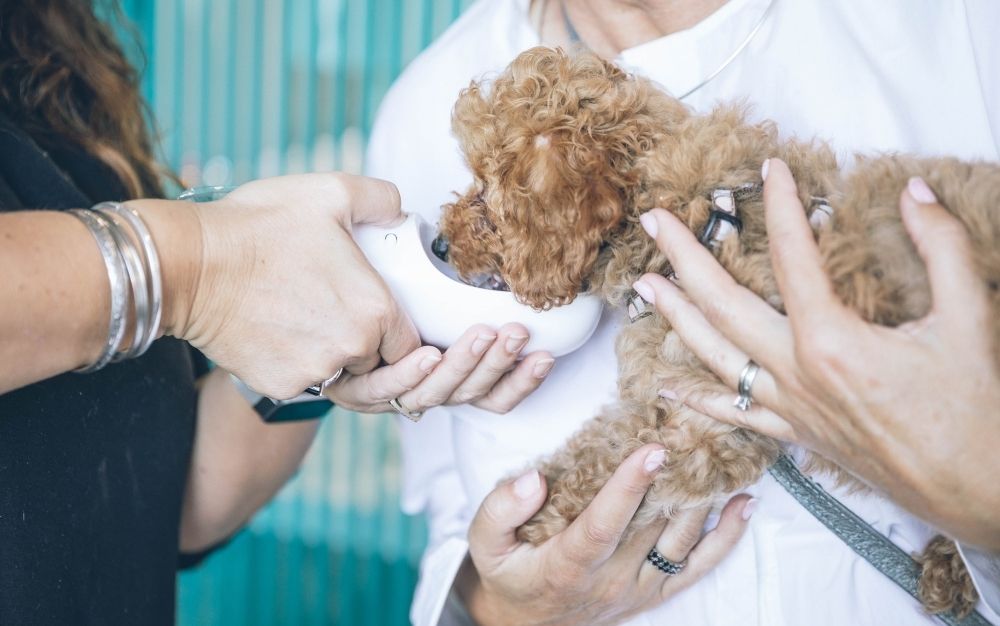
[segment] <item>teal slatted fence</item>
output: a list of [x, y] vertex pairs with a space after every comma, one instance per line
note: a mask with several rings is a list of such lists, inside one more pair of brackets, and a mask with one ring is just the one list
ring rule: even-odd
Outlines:
[[[143, 87], [162, 134], [163, 157], [188, 186], [237, 184], [259, 176], [327, 169], [360, 171], [366, 142], [380, 98], [403, 67], [459, 14], [472, 0], [125, 0], [121, 3], [147, 53]], [[328, 417], [298, 476], [233, 541], [196, 570], [180, 575], [178, 617], [180, 625], [363, 624], [405, 624], [425, 532], [423, 521], [402, 515], [398, 510], [399, 472], [398, 445], [392, 423], [386, 416], [364, 416], [336, 410]]]

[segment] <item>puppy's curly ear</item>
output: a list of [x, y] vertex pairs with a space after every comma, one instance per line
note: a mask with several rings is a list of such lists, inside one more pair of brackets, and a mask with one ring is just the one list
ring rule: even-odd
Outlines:
[[[561, 150], [543, 145], [533, 154], [522, 154], [523, 178], [536, 178], [537, 183], [530, 193], [511, 193], [509, 189], [495, 190], [496, 199], [487, 201], [505, 204], [499, 222], [505, 252], [502, 275], [514, 294], [522, 301], [538, 309], [546, 309], [572, 302], [578, 294], [589, 289], [594, 278], [596, 264], [604, 241], [622, 222], [625, 190], [621, 180], [608, 168], [604, 159], [592, 159], [604, 166], [574, 168], [585, 157], [580, 150], [565, 145]], [[538, 152], [549, 153], [538, 159]]]
[[508, 254], [503, 266], [502, 276], [518, 300], [540, 310], [544, 310], [571, 303], [579, 294], [588, 290], [600, 252], [602, 238], [597, 229], [587, 232], [572, 230], [563, 233], [546, 235], [538, 232], [525, 232], [512, 234], [505, 243], [507, 250], [520, 250], [521, 253]]
[[448, 254], [449, 260], [463, 277], [468, 278], [481, 274], [499, 273], [502, 262], [502, 243], [483, 203], [481, 194], [474, 188], [462, 196], [458, 196], [455, 202], [444, 205], [439, 224], [441, 235], [448, 241]]
[[487, 159], [498, 144], [496, 118], [484, 91], [484, 83], [474, 81], [461, 92], [452, 112], [452, 130], [462, 149], [468, 166], [477, 179], [481, 179], [485, 173]]

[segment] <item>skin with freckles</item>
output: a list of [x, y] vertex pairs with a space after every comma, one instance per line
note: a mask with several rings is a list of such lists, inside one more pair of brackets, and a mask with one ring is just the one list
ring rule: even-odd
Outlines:
[[[687, 276], [685, 266], [667, 259], [643, 230], [643, 214], [656, 207], [665, 208], [688, 233], [700, 234], [709, 220], [712, 190], [761, 182], [760, 163], [774, 155], [786, 161], [798, 181], [799, 221], [806, 223], [825, 197], [834, 217], [816, 221], [818, 269], [811, 284], [828, 284], [828, 301], [882, 326], [897, 327], [925, 317], [932, 303], [926, 270], [903, 226], [898, 207], [899, 194], [911, 177], [924, 177], [971, 235], [973, 265], [979, 281], [1000, 281], [1000, 219], [993, 200], [1000, 195], [1000, 168], [993, 165], [897, 156], [859, 159], [848, 176], [841, 173], [831, 150], [823, 144], [779, 140], [773, 123], [748, 124], [740, 108], [723, 105], [699, 117], [640, 77], [631, 76], [593, 54], [538, 48], [524, 52], [489, 85], [474, 84], [459, 97], [453, 124], [476, 183], [444, 211], [441, 229], [451, 242], [451, 260], [462, 274], [498, 273], [517, 297], [537, 308], [560, 306], [587, 289], [602, 294], [610, 305], [623, 307], [632, 295], [632, 285], [647, 271], [664, 276], [675, 270], [686, 288], [710, 289]], [[775, 438], [706, 415], [675, 399], [702, 395], [734, 397], [735, 382], [747, 358], [718, 367], [725, 353], [704, 354], [707, 364], [688, 348], [666, 318], [653, 316], [625, 325], [618, 337], [619, 398], [539, 466], [548, 483], [548, 499], [542, 510], [519, 529], [517, 536], [537, 545], [565, 529], [581, 513], [629, 453], [648, 443], [661, 444], [670, 454], [627, 533], [638, 532], [664, 517], [705, 506], [758, 480], [782, 449]], [[714, 253], [739, 293], [770, 305], [749, 324], [764, 338], [786, 310], [778, 275], [772, 270], [772, 256], [794, 264], [800, 250], [771, 246], [769, 232], [788, 225], [767, 222], [761, 197], [752, 193], [738, 202], [743, 232], [720, 243]], [[933, 610], [945, 605], [967, 610], [975, 596], [967, 577], [956, 582], [951, 572], [962, 565], [953, 546], [949, 552], [938, 551], [927, 569], [925, 602]], [[707, 320], [731, 319], [741, 299], [714, 297], [701, 300]], [[883, 432], [866, 432], [869, 422], [849, 420], [829, 436], [884, 442]], [[867, 487], [827, 458], [815, 454], [809, 469], [829, 472], [858, 489]], [[1000, 327], [987, 322], [984, 340], [994, 347]], [[836, 387], [827, 393], [835, 400], [846, 391]], [[698, 246], [701, 257], [713, 258], [708, 249]], [[812, 352], [821, 360], [830, 346]], [[996, 348], [989, 348], [994, 361], [1000, 361]], [[767, 385], [763, 374], [754, 391]]]

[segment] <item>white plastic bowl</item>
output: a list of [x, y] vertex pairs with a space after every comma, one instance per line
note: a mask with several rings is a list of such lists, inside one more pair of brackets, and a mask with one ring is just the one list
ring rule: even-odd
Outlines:
[[510, 292], [478, 288], [459, 281], [453, 268], [433, 255], [430, 246], [437, 232], [416, 214], [411, 214], [401, 225], [389, 229], [363, 225], [354, 227], [354, 238], [372, 265], [384, 279], [397, 300], [408, 314], [425, 342], [443, 349], [453, 345], [470, 326], [483, 324], [496, 328], [506, 323], [519, 322], [528, 329], [531, 337], [523, 353], [544, 350], [557, 357], [570, 353], [585, 343], [593, 333], [601, 317], [603, 302], [594, 295], [580, 295], [570, 304], [540, 312], [518, 302]]

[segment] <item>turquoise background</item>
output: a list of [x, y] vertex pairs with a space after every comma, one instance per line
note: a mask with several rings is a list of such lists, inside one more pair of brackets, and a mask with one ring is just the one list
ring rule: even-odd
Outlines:
[[[183, 178], [184, 186], [237, 184], [256, 177], [326, 169], [360, 172], [365, 146], [380, 98], [400, 71], [471, 2], [467, 0], [148, 0], [124, 0], [122, 6], [135, 28], [120, 31], [139, 40], [145, 52], [143, 88], [155, 116], [165, 162]], [[423, 520], [404, 516], [398, 506], [400, 479], [398, 444], [392, 420], [386, 416], [366, 416], [335, 410], [326, 420], [297, 477], [231, 543], [179, 579], [178, 623], [182, 625], [357, 624], [405, 624], [418, 562], [426, 538]]]

